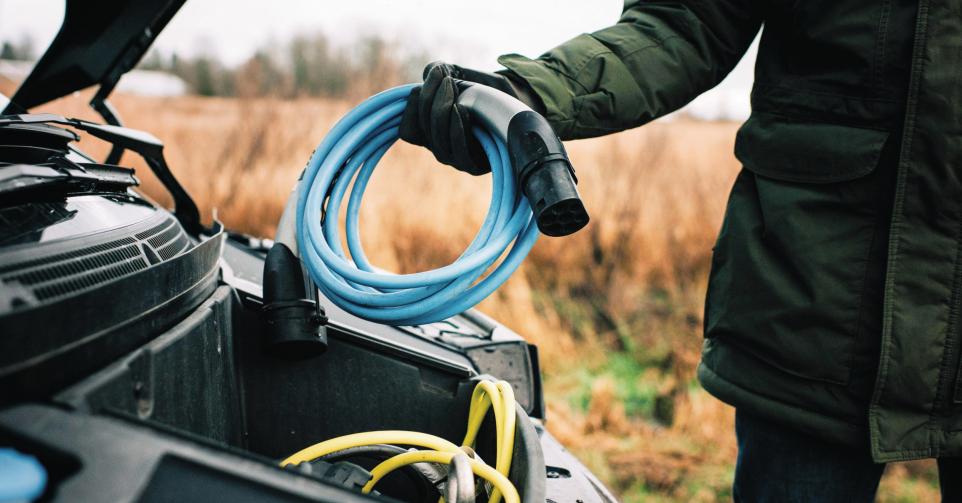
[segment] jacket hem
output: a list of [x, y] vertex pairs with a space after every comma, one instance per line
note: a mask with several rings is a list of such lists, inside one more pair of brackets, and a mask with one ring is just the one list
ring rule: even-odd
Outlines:
[[869, 431], [851, 423], [806, 409], [787, 404], [765, 397], [736, 385], [716, 373], [702, 361], [697, 367], [697, 376], [704, 389], [710, 394], [725, 403], [759, 417], [781, 423], [800, 431], [830, 441], [848, 445], [869, 447]]

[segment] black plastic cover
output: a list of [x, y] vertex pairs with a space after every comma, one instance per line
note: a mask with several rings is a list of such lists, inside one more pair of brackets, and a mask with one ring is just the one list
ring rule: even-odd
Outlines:
[[[23, 294], [10, 310], [0, 315], [0, 404], [15, 400], [36, 399], [75, 380], [138, 346], [177, 321], [211, 294], [217, 281], [224, 234], [218, 233], [195, 246], [184, 236], [181, 227], [168, 216], [168, 221], [156, 227], [167, 230], [155, 235], [154, 228], [127, 227], [80, 238], [58, 240], [43, 246], [25, 245], [5, 252], [3, 256], [7, 261], [16, 254], [29, 254], [36, 258], [27, 261], [13, 260], [4, 264], [0, 293], [19, 292]], [[169, 242], [171, 247], [149, 248], [152, 238], [156, 243]]]
[[181, 436], [117, 418], [71, 413], [52, 406], [23, 405], [0, 411], [0, 442], [37, 457], [44, 466], [55, 468], [51, 482], [41, 501], [101, 502], [134, 501], [145, 503], [230, 501], [235, 502], [286, 502], [358, 503], [384, 500], [325, 483], [276, 466], [272, 461], [235, 451], [231, 452]]

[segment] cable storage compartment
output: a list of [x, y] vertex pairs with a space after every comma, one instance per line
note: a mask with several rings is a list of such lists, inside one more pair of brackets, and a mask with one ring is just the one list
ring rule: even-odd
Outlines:
[[[480, 377], [466, 367], [383, 344], [344, 328], [329, 327], [329, 348], [321, 357], [293, 362], [276, 358], [263, 350], [260, 314], [254, 305], [245, 307], [231, 287], [223, 286], [183, 321], [115, 363], [57, 394], [55, 400], [77, 411], [89, 411], [100, 417], [120, 419], [155, 436], [203, 440], [225, 456], [251, 456], [277, 473], [277, 462], [310, 445], [343, 435], [375, 430], [408, 430], [437, 436], [458, 445], [464, 438], [473, 391]], [[524, 501], [544, 501], [545, 469], [538, 436], [528, 416], [517, 406], [513, 461], [509, 477]], [[404, 502], [437, 501], [439, 494], [414, 468], [400, 468], [378, 482], [375, 491]], [[332, 469], [323, 463], [350, 462], [368, 470], [387, 458], [385, 454], [345, 452], [340, 459], [324, 460], [308, 476], [336, 486], [346, 481], [352, 473]], [[488, 413], [478, 438], [477, 453], [493, 469], [496, 463], [494, 414]], [[134, 485], [139, 477], [148, 477], [143, 483], [156, 488], [151, 477], [184, 472], [183, 463], [167, 462], [178, 469], [135, 476], [118, 472]], [[305, 466], [283, 469], [301, 475]]]

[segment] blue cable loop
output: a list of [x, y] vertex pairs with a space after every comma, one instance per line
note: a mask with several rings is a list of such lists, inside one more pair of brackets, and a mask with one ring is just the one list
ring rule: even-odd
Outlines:
[[[371, 97], [343, 117], [330, 131], [312, 155], [299, 184], [296, 218], [297, 239], [300, 255], [311, 277], [325, 296], [342, 309], [362, 318], [391, 325], [416, 325], [440, 321], [473, 307], [500, 286], [518, 267], [538, 239], [539, 232], [529, 205], [518, 189], [505, 143], [487, 131], [476, 127], [473, 132], [481, 144], [491, 166], [493, 189], [487, 215], [471, 243], [454, 263], [429, 271], [398, 275], [377, 270], [369, 261], [361, 245], [358, 228], [358, 214], [364, 191], [377, 163], [398, 138], [398, 126], [409, 95], [416, 83], [393, 88]], [[349, 258], [342, 246], [338, 224], [340, 207], [349, 190], [345, 228]], [[510, 248], [505, 258], [482, 279], [485, 272]]]

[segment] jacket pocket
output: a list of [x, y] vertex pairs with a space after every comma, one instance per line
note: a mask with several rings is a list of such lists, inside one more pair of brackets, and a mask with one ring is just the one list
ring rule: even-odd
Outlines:
[[760, 362], [804, 378], [840, 384], [848, 383], [856, 348], [872, 244], [887, 203], [886, 175], [875, 173], [888, 132], [830, 124], [794, 122], [756, 112], [741, 129], [736, 140], [736, 154], [745, 168], [735, 182], [714, 254], [706, 304], [705, 337], [717, 337], [755, 356]]
[[824, 184], [854, 180], [869, 174], [877, 167], [882, 149], [889, 135], [887, 131], [832, 124], [794, 121], [763, 113], [753, 113], [746, 123], [740, 128], [736, 137], [735, 154], [745, 168], [754, 173], [771, 179], [789, 182]]

